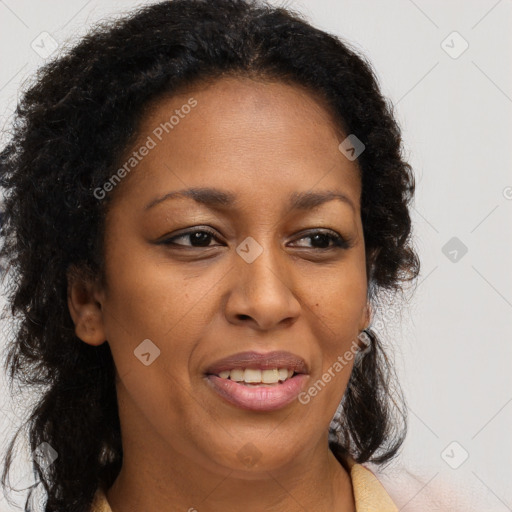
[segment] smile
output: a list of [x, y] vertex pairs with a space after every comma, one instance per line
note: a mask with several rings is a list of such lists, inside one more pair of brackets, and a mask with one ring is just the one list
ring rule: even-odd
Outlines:
[[[293, 374], [288, 377], [288, 369], [286, 379], [272, 383], [263, 383], [264, 374], [261, 370], [253, 369], [244, 369], [244, 380], [237, 381], [230, 379], [232, 370], [228, 378], [215, 375], [206, 375], [206, 382], [214, 392], [230, 404], [242, 409], [257, 411], [273, 411], [283, 408], [296, 400], [308, 378], [307, 374]], [[248, 377], [251, 382], [245, 380], [248, 371]], [[273, 372], [273, 380], [276, 373], [272, 370], [267, 370]]]
[[283, 382], [292, 377], [295, 372], [291, 369], [284, 368], [264, 369], [254, 369], [246, 368], [248, 369], [235, 368], [237, 369], [227, 370], [219, 372], [218, 376], [223, 379], [229, 379], [232, 381], [255, 385], [260, 384], [275, 384], [279, 382]]

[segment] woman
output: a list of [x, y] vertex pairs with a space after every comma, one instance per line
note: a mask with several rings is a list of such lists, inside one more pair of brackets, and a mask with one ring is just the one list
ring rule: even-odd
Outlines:
[[[12, 379], [46, 386], [28, 424], [34, 468], [47, 493], [46, 511], [225, 510], [333, 511], [398, 510], [384, 489], [362, 462], [385, 463], [395, 456], [405, 436], [405, 409], [401, 395], [391, 384], [392, 371], [371, 324], [373, 310], [419, 274], [419, 261], [411, 243], [410, 201], [415, 189], [410, 166], [402, 160], [400, 131], [368, 63], [338, 39], [314, 28], [291, 11], [239, 0], [174, 0], [148, 5], [119, 20], [99, 26], [69, 52], [45, 66], [19, 106], [16, 131], [1, 155], [1, 182], [6, 192], [2, 255], [10, 264], [7, 270], [12, 314], [21, 318], [7, 361]], [[13, 439], [3, 474], [4, 487], [12, 456]]]

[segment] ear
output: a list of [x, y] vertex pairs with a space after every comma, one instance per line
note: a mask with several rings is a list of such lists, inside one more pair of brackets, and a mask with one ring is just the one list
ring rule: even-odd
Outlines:
[[371, 306], [369, 302], [367, 302], [363, 310], [362, 315], [361, 324], [360, 322], [359, 330], [360, 332], [365, 329], [370, 325], [371, 319], [371, 312], [372, 314]]
[[68, 289], [67, 293], [68, 297], [68, 305], [69, 311], [75, 326], [75, 332], [78, 338], [88, 344], [95, 346], [101, 345], [106, 339], [104, 324], [103, 320], [102, 303], [103, 297], [97, 280], [89, 273], [77, 268], [76, 266], [72, 266], [67, 273]]
[[362, 315], [361, 322], [359, 326], [359, 333], [357, 337], [358, 343], [360, 350], [366, 350], [368, 347], [365, 342], [362, 342], [360, 336], [362, 331], [367, 328], [370, 324], [371, 318], [371, 313], [372, 313], [370, 304], [367, 302], [363, 310]]

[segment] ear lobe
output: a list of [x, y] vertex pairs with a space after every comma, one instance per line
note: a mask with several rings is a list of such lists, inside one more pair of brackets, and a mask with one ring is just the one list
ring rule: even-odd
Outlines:
[[86, 277], [75, 269], [71, 269], [68, 273], [68, 308], [73, 321], [75, 325], [75, 334], [83, 341], [91, 345], [98, 346], [106, 341], [101, 304], [98, 300], [100, 294], [97, 292], [97, 286], [91, 279]]

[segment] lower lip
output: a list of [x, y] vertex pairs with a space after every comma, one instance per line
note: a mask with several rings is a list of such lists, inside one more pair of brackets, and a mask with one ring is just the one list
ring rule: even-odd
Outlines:
[[306, 374], [298, 374], [282, 383], [262, 386], [252, 386], [221, 378], [215, 375], [208, 375], [207, 380], [213, 390], [230, 403], [240, 408], [249, 410], [260, 411], [271, 411], [281, 409], [295, 400], [299, 395], [304, 384], [308, 377]]

